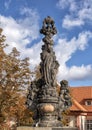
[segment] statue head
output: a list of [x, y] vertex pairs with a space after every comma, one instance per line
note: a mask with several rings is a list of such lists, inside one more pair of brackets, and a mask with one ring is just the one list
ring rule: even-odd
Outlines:
[[62, 89], [66, 89], [68, 86], [68, 81], [67, 80], [63, 80], [60, 82], [61, 86]]

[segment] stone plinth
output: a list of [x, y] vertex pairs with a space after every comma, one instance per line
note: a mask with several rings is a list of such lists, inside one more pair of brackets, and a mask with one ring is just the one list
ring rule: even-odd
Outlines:
[[22, 127], [17, 127], [17, 130], [78, 130], [78, 128], [74, 127], [32, 127], [22, 126], [24, 127], [20, 126]]

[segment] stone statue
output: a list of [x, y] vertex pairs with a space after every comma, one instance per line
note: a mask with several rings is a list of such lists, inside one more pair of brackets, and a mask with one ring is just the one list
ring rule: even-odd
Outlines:
[[55, 22], [54, 21], [49, 15], [48, 17], [44, 19], [42, 29], [41, 28], [40, 33], [45, 35], [44, 39], [43, 37], [43, 42], [45, 43], [42, 47], [41, 60], [40, 67], [41, 67], [40, 71], [42, 76], [43, 81], [45, 84], [45, 86], [51, 87], [55, 87], [56, 83], [56, 76], [59, 65], [58, 61], [56, 59], [55, 52], [53, 50], [53, 42], [52, 38], [54, 34], [55, 35], [57, 32], [57, 31], [54, 25]]
[[69, 89], [68, 82], [67, 80], [63, 80], [60, 82], [61, 86], [61, 93], [63, 93], [63, 97], [65, 100], [64, 105], [64, 109], [66, 109], [72, 105], [70, 93]]
[[42, 62], [40, 63], [41, 69], [41, 73], [45, 83], [46, 83], [46, 85], [50, 87], [50, 86], [54, 86], [56, 79], [55, 81], [56, 77], [56, 76], [59, 65], [58, 61], [56, 61], [55, 52], [54, 54], [53, 50], [51, 46], [46, 44], [47, 45], [43, 45], [42, 48], [41, 58]]
[[42, 45], [42, 51], [40, 55], [41, 60], [40, 65], [40, 69], [41, 77], [42, 78], [37, 81], [33, 81], [29, 89], [29, 93], [27, 97], [27, 104], [29, 109], [35, 113], [33, 118], [34, 120], [34, 125], [38, 124], [39, 127], [60, 127], [62, 126], [61, 121], [60, 122], [61, 117], [59, 116], [63, 110], [68, 108], [70, 106], [69, 101], [70, 100], [68, 88], [68, 82], [62, 81], [61, 84], [60, 93], [58, 96], [57, 89], [57, 81], [56, 76], [58, 71], [59, 65], [58, 61], [56, 59], [55, 53], [53, 50], [53, 42], [52, 38], [57, 32], [57, 31], [54, 24], [55, 24], [54, 20], [49, 16], [48, 17], [44, 19], [42, 28], [40, 31], [41, 34], [45, 35], [43, 39], [44, 45]]
[[60, 88], [59, 101], [59, 108], [62, 107], [62, 109], [59, 109], [58, 112], [59, 112], [58, 115], [59, 115], [58, 119], [61, 120], [62, 116], [61, 115], [62, 112], [66, 110], [72, 105], [71, 98], [69, 90], [68, 81], [67, 80], [63, 80], [59, 83], [61, 84]]

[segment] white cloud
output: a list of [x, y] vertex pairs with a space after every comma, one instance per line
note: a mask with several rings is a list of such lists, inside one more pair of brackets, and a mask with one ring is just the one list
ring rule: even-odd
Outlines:
[[82, 80], [92, 80], [92, 65], [85, 65], [87, 66], [82, 65], [78, 67], [79, 66], [74, 66], [70, 67], [70, 68], [65, 65], [62, 65], [59, 69], [58, 80], [66, 79], [67, 80], [72, 81], [77, 80], [75, 81]]
[[75, 80], [86, 78], [90, 76], [91, 76], [92, 79], [92, 67], [91, 65], [83, 66], [85, 65], [79, 66], [80, 67], [74, 66], [70, 67], [70, 68], [66, 66], [66, 62], [70, 61], [68, 60], [71, 59], [73, 52], [74, 54], [77, 50], [81, 50], [81, 51], [85, 50], [88, 45], [89, 40], [92, 38], [92, 33], [88, 31], [87, 32], [83, 32], [78, 35], [78, 38], [74, 37], [69, 41], [66, 39], [60, 39], [59, 38], [58, 43], [55, 47], [55, 50], [57, 58], [60, 64], [59, 70], [58, 73], [58, 79], [60, 80], [64, 79], [71, 80], [77, 79]]
[[86, 65], [88, 66], [81, 65], [80, 67], [74, 66], [73, 66], [69, 69], [69, 73], [67, 74], [69, 74], [68, 79], [77, 80], [83, 80], [92, 79], [92, 65]]
[[10, 5], [11, 1], [12, 0], [9, 0], [5, 1], [4, 5], [6, 9], [8, 9]]
[[[28, 8], [24, 8], [20, 10], [21, 16], [19, 19], [15, 19], [12, 17], [6, 17], [2, 15], [0, 15], [0, 27], [3, 28], [3, 33], [6, 37], [6, 43], [10, 46], [5, 50], [8, 52], [10, 52], [13, 47], [15, 47], [21, 52], [22, 58], [26, 57], [30, 57], [31, 58], [30, 61], [32, 63], [30, 63], [32, 67], [37, 64], [39, 64], [38, 62], [40, 61], [40, 57], [38, 56], [40, 52], [39, 52], [41, 47], [39, 46], [41, 46], [41, 42], [37, 43], [34, 44], [36, 45], [32, 45], [32, 41], [38, 38], [39, 38], [39, 15], [36, 10], [33, 10]], [[32, 46], [31, 48], [27, 48], [27, 45]]]
[[30, 68], [33, 69], [35, 69], [33, 68], [37, 65], [39, 65], [40, 61], [40, 56], [42, 43], [41, 41], [39, 42], [36, 44], [35, 44], [30, 48], [21, 48], [21, 53], [22, 57], [29, 57], [30, 59]]
[[57, 7], [58, 7], [62, 9], [64, 9], [67, 5], [68, 7], [69, 2], [65, 2], [65, 0], [59, 0], [57, 4], [56, 3]]
[[[6, 35], [7, 41], [7, 43], [10, 45], [7, 51], [13, 47], [17, 47], [17, 48], [21, 53], [22, 57], [29, 57], [30, 59], [30, 64], [31, 68], [32, 68], [39, 64], [40, 60], [40, 55], [42, 42], [41, 41], [37, 42], [33, 45], [32, 46], [32, 41], [38, 38], [39, 36], [39, 16], [36, 10], [34, 10], [27, 8], [25, 8], [21, 10], [21, 15], [25, 16], [24, 18], [20, 17], [22, 18], [16, 20], [12, 17], [7, 17], [0, 15], [0, 26], [3, 28], [4, 32], [2, 32]], [[56, 54], [57, 58], [60, 64], [59, 70], [58, 74], [59, 80], [65, 79], [74, 80], [83, 79], [87, 78], [92, 77], [92, 66], [90, 65], [84, 66], [84, 65], [77, 67], [78, 66], [67, 67], [66, 64], [72, 56], [72, 54], [76, 52], [77, 50], [81, 50], [81, 51], [85, 50], [88, 44], [89, 39], [92, 38], [92, 33], [89, 31], [85, 31], [87, 32], [83, 32], [78, 35], [78, 38], [74, 37], [70, 40], [70, 41], [65, 38], [63, 39], [58, 39], [58, 44], [54, 47]], [[31, 47], [29, 48], [25, 47], [29, 44], [31, 44]]]
[[18, 48], [16, 49], [20, 49], [24, 47], [25, 48], [27, 44], [31, 44], [32, 40], [34, 40], [39, 37], [39, 16], [37, 12], [33, 10], [27, 8], [23, 9], [27, 11], [22, 13], [24, 14], [21, 15], [25, 15], [25, 18], [21, 18], [16, 20], [12, 17], [7, 17], [0, 15], [0, 25], [3, 29], [3, 32], [7, 38], [7, 43], [11, 45], [10, 46], [14, 47], [15, 46]]
[[74, 9], [75, 9], [76, 5], [74, 1], [75, 0], [67, 0], [67, 3], [66, 0], [59, 0], [57, 4], [57, 8], [58, 7], [62, 9], [69, 7], [71, 10]]
[[63, 27], [67, 29], [69, 29], [75, 26], [79, 26], [84, 25], [84, 21], [78, 18], [73, 18], [72, 16], [66, 15], [64, 19], [63, 20], [62, 28]]
[[80, 50], [85, 50], [88, 44], [88, 42], [92, 37], [92, 32], [88, 31], [80, 33], [76, 42], [77, 46], [79, 49]]
[[78, 38], [74, 37], [69, 41], [65, 38], [66, 39], [60, 39], [59, 38], [58, 43], [55, 47], [55, 51], [57, 55], [59, 62], [60, 60], [62, 64], [64, 64], [71, 58], [72, 54], [76, 52], [76, 50], [85, 50], [88, 44], [89, 39], [92, 38], [92, 33], [89, 31], [85, 31], [87, 32], [83, 32], [78, 35]]
[[66, 15], [63, 20], [63, 25], [61, 25], [65, 28], [71, 28], [71, 27], [84, 25], [86, 22], [90, 22], [91, 24], [92, 20], [92, 0], [85, 0], [81, 1], [71, 0], [67, 0], [67, 2], [64, 0], [59, 0], [59, 2], [57, 4], [58, 7], [62, 9], [68, 8], [67, 9], [69, 10], [69, 14], [66, 14]]

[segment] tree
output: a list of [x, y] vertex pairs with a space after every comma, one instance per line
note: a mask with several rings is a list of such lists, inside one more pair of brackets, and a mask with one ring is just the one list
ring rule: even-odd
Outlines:
[[2, 29], [0, 29], [0, 118], [0, 123], [2, 123], [6, 120], [12, 118], [16, 119], [16, 120], [18, 123], [22, 121], [24, 119], [25, 115], [29, 115], [28, 117], [32, 120], [31, 115], [33, 114], [29, 111], [28, 111], [25, 105], [25, 104], [27, 89], [30, 85], [31, 79], [31, 72], [29, 68], [29, 58], [26, 58], [21, 60], [20, 58], [20, 54], [17, 50], [16, 48], [13, 48], [11, 52], [8, 55], [5, 51], [5, 48], [8, 46], [4, 44], [6, 43], [5, 42], [6, 38], [3, 34], [2, 36]]
[[43, 77], [41, 77], [40, 69], [40, 65], [39, 65], [37, 66], [36, 66], [34, 70], [34, 74], [35, 80], [37, 80]]

